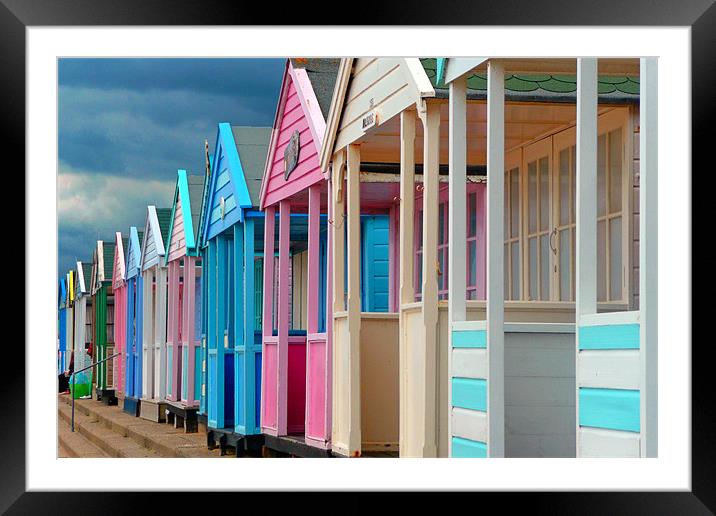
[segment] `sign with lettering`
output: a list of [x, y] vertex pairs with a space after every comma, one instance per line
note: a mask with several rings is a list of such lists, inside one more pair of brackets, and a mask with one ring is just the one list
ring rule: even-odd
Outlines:
[[373, 127], [377, 124], [377, 115], [375, 111], [371, 111], [365, 115], [362, 119], [362, 129], [364, 132]]
[[300, 134], [298, 130], [295, 130], [292, 135], [288, 144], [284, 152], [284, 166], [285, 168], [284, 175], [286, 181], [289, 177], [292, 171], [296, 168], [298, 161], [300, 149]]

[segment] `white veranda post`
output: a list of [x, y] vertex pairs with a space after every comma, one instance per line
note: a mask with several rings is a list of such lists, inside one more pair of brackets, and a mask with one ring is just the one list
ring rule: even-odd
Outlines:
[[640, 285], [640, 310], [599, 313], [597, 303], [597, 200], [594, 194], [597, 189], [597, 107], [598, 103], [597, 80], [598, 61], [592, 57], [577, 60], [577, 121], [576, 292], [576, 373], [577, 457], [633, 457], [656, 456], [656, 251], [656, 59], [641, 59], [640, 129]]
[[466, 229], [466, 79], [464, 75], [450, 82], [450, 134], [449, 138], [450, 180], [449, 224], [450, 254], [450, 290], [449, 313], [451, 324], [449, 370], [450, 424], [450, 457], [504, 457], [504, 285], [503, 281], [504, 127], [504, 65], [492, 59], [488, 64], [487, 122], [487, 163], [488, 185], [487, 218], [487, 312], [485, 321], [466, 321]]

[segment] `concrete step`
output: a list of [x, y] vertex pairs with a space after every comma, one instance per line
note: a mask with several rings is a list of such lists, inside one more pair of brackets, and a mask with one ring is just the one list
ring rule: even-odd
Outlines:
[[[219, 450], [207, 450], [206, 433], [185, 434], [182, 429], [175, 429], [165, 423], [159, 423], [132, 416], [122, 411], [121, 407], [115, 406], [106, 406], [94, 400], [75, 400], [75, 416], [77, 425], [78, 414], [84, 419], [87, 425], [91, 422], [96, 426], [86, 426], [85, 430], [89, 431], [96, 427], [111, 432], [105, 436], [115, 442], [117, 437], [129, 440], [147, 451], [159, 457], [190, 457], [207, 458], [220, 457]], [[60, 416], [68, 421], [71, 416], [71, 398], [67, 395], [59, 395]]]
[[[106, 427], [96, 419], [81, 413], [75, 412], [75, 432], [79, 434], [103, 452], [107, 457], [126, 458], [150, 458], [161, 457], [153, 450], [148, 449], [131, 439], [123, 436]], [[71, 409], [65, 405], [59, 405], [59, 416], [66, 424], [70, 424], [71, 418]]]
[[78, 458], [106, 458], [110, 456], [95, 445], [79, 432], [77, 426], [74, 433], [71, 430], [71, 426], [61, 416], [58, 421], [58, 457]]

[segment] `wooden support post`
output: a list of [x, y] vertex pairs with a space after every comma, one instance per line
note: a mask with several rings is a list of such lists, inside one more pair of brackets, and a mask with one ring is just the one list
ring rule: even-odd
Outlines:
[[327, 183], [327, 216], [329, 222], [327, 228], [327, 263], [326, 272], [327, 276], [326, 281], [326, 301], [325, 305], [326, 317], [325, 321], [326, 339], [326, 408], [325, 435], [329, 441], [331, 437], [333, 393], [333, 307], [332, 299], [333, 285], [333, 247], [334, 237], [333, 226], [330, 222], [334, 220], [333, 191], [333, 181], [330, 177]]
[[245, 353], [243, 373], [245, 394], [244, 415], [244, 423], [246, 434], [253, 434], [258, 432], [255, 405], [255, 396], [261, 394], [255, 392], [255, 319], [255, 288], [256, 282], [254, 265], [255, 255], [255, 222], [253, 218], [246, 218], [243, 225], [244, 235], [243, 239], [244, 247], [244, 275], [245, 275], [243, 292], [244, 300], [244, 313], [243, 336]]
[[155, 360], [159, 360], [155, 365], [155, 376], [154, 383], [156, 396], [160, 399], [166, 399], [166, 353], [167, 331], [167, 295], [168, 291], [167, 278], [167, 268], [158, 266], [156, 272], [156, 305], [154, 339], [154, 350]]
[[438, 322], [438, 287], [437, 282], [438, 260], [437, 253], [439, 194], [439, 135], [440, 117], [439, 104], [428, 103], [423, 118], [423, 179], [424, 183], [423, 200], [423, 255], [422, 278], [422, 317], [424, 337], [424, 360], [425, 368], [422, 375], [424, 389], [422, 402], [424, 409], [421, 457], [437, 457], [438, 421], [437, 401], [438, 397], [438, 366], [437, 328]]
[[179, 396], [186, 404], [190, 406], [194, 405], [195, 399], [194, 395], [195, 381], [194, 373], [195, 369], [195, 328], [194, 311], [196, 300], [195, 291], [196, 269], [196, 257], [185, 256], [184, 277], [184, 311], [185, 331], [183, 335], [183, 350], [186, 350], [186, 368], [187, 374], [185, 378], [180, 370], [179, 376], [182, 377], [181, 387], [186, 390], [186, 396], [182, 396], [180, 391]]
[[[597, 203], [597, 123], [597, 60], [593, 58], [579, 58], [577, 62], [577, 109], [576, 132], [576, 228], [575, 270], [576, 274], [575, 289], [575, 324], [579, 328], [581, 316], [597, 313]], [[576, 450], [579, 458], [581, 447], [579, 392], [579, 379], [577, 379], [576, 394]], [[576, 357], [579, 358], [579, 331], [577, 331], [575, 340]], [[577, 362], [574, 371], [578, 371]]]
[[360, 147], [356, 145], [349, 145], [347, 152], [347, 222], [348, 244], [348, 317], [349, 355], [348, 381], [350, 405], [349, 420], [349, 448], [351, 453], [361, 450], [361, 406], [360, 387], [361, 383], [360, 354], [361, 306], [360, 271], [361, 242], [360, 233]]
[[[275, 226], [275, 205], [270, 205], [265, 210], [264, 233], [263, 287], [263, 296], [262, 329], [262, 352], [264, 358], [262, 362], [262, 375], [261, 379], [262, 385], [262, 392], [267, 392], [265, 385], [267, 381], [273, 381], [267, 378], [266, 371], [266, 346], [265, 337], [271, 337], [273, 330], [273, 308], [274, 250]], [[266, 397], [262, 395], [261, 402], [261, 422], [266, 421]]]
[[318, 301], [320, 285], [319, 271], [320, 251], [320, 184], [314, 184], [309, 188], [308, 215], [308, 263], [307, 322], [307, 334], [314, 334], [318, 332]]
[[415, 129], [415, 111], [403, 111], [400, 115], [401, 125], [400, 202], [400, 304], [411, 303], [415, 301], [414, 280], [414, 221], [415, 189], [415, 168], [414, 151]]
[[[466, 245], [467, 233], [465, 225], [466, 215], [466, 119], [467, 111], [466, 80], [464, 76], [451, 81], [449, 88], [449, 221], [448, 239], [450, 243], [449, 250], [449, 282], [448, 319], [451, 323], [448, 332], [449, 337], [448, 362], [448, 399], [452, 401], [452, 322], [466, 320]], [[448, 456], [452, 456], [452, 418], [449, 412], [448, 417]]]
[[[234, 427], [236, 432], [245, 433], [245, 429], [240, 429], [240, 422], [247, 420], [239, 414], [246, 392], [246, 385], [239, 382], [239, 378], [244, 376], [239, 373], [240, 357], [246, 358], [247, 346], [244, 329], [245, 319], [245, 296], [244, 279], [245, 275], [244, 260], [244, 226], [246, 219], [244, 219], [244, 224], [236, 222], [233, 226], [233, 282], [230, 293], [233, 297], [233, 313], [229, 315], [233, 319], [234, 373]], [[185, 294], [185, 303], [187, 296]]]
[[223, 428], [225, 425], [225, 390], [226, 386], [225, 369], [225, 353], [228, 351], [229, 341], [228, 329], [229, 331], [227, 312], [229, 305], [227, 301], [227, 280], [229, 276], [227, 254], [228, 240], [225, 234], [220, 234], [217, 238], [217, 323], [218, 335], [216, 367], [216, 373], [217, 391], [216, 395], [217, 405], [216, 411], [218, 428]]
[[333, 291], [332, 300], [334, 313], [345, 311], [345, 214], [345, 200], [343, 168], [345, 161], [344, 153], [340, 152], [334, 157], [333, 164], [332, 189], [333, 208], [332, 217], [332, 224], [333, 246], [334, 256], [332, 261], [333, 265]]
[[491, 60], [488, 65], [487, 92], [487, 174], [488, 178], [487, 225], [487, 276], [488, 280], [486, 310], [487, 321], [488, 385], [487, 415], [488, 421], [488, 457], [504, 457], [504, 289], [504, 265], [503, 261], [504, 221], [504, 151], [505, 147], [504, 130], [504, 65], [498, 61]]
[[597, 199], [595, 193], [597, 189], [597, 60], [593, 58], [579, 58], [577, 62], [577, 115], [576, 138], [576, 298], [576, 309], [577, 325], [581, 315], [597, 313], [597, 272], [596, 268], [597, 246], [596, 238], [597, 226]]
[[450, 243], [449, 250], [449, 298], [448, 302], [449, 310], [449, 317], [451, 321], [464, 321], [466, 317], [466, 244], [467, 234], [465, 225], [466, 213], [466, 119], [467, 112], [466, 78], [463, 76], [450, 83], [449, 108], [449, 223], [448, 239]]
[[407, 379], [408, 365], [408, 344], [406, 322], [402, 306], [415, 301], [414, 280], [414, 236], [415, 172], [414, 150], [415, 130], [415, 111], [401, 111], [400, 157], [400, 186], [399, 245], [400, 275], [398, 300], [399, 320], [399, 446], [401, 453], [405, 451], [409, 428], [407, 423], [409, 398]]
[[658, 63], [657, 58], [641, 58], [640, 69], [640, 166], [639, 188], [640, 202], [639, 254], [640, 351], [642, 387], [641, 392], [641, 455], [647, 457], [657, 457], [658, 449], [658, 360], [658, 204]]
[[289, 263], [290, 241], [290, 222], [291, 204], [289, 199], [280, 200], [279, 235], [279, 262], [277, 307], [278, 315], [278, 358], [277, 435], [287, 435], [288, 379], [288, 334], [290, 321], [289, 310], [289, 288], [290, 278]]

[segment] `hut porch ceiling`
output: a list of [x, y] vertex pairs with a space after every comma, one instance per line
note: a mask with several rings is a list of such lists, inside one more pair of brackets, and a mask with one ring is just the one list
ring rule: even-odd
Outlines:
[[[506, 151], [540, 139], [575, 124], [576, 120], [576, 104], [564, 103], [547, 103], [505, 102], [505, 141]], [[396, 116], [375, 127], [356, 143], [361, 145], [361, 162], [400, 163], [400, 117]], [[487, 145], [487, 104], [483, 99], [467, 102], [467, 165], [485, 165]], [[443, 165], [448, 163], [449, 140], [448, 125], [448, 99], [429, 100], [440, 104], [440, 139], [439, 160]], [[417, 120], [414, 150], [415, 163], [422, 163], [423, 155], [423, 125]], [[615, 109], [629, 109], [623, 106], [599, 104], [599, 116]]]

